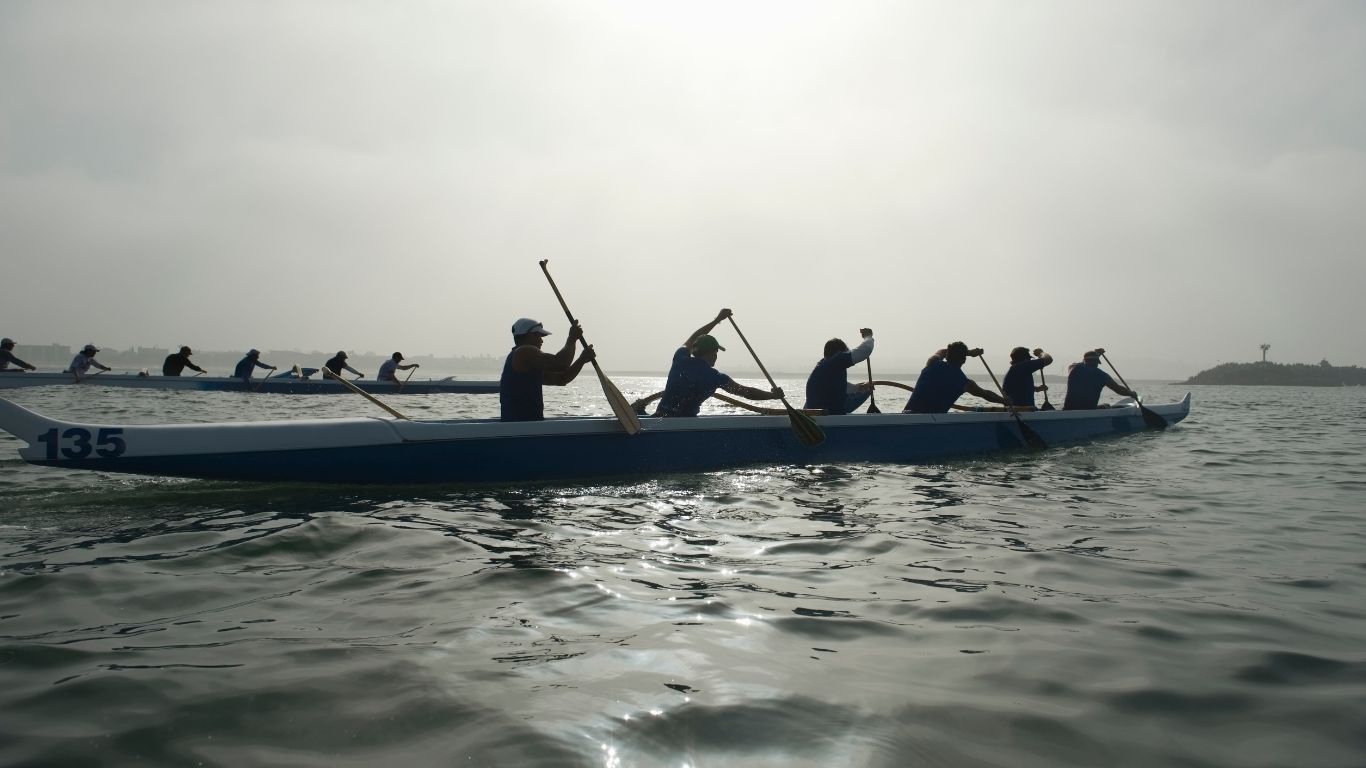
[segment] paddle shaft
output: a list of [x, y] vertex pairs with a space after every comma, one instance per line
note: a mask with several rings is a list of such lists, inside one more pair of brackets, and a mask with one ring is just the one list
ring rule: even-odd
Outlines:
[[[1043, 392], [1044, 396], [1045, 406], [1050, 405], [1048, 391], [1044, 375], [1043, 368], [1039, 369], [1040, 383], [1044, 388]], [[1051, 410], [1051, 408], [1044, 408], [1044, 410]]]
[[403, 381], [399, 382], [397, 387], [397, 391], [401, 392], [404, 386], [411, 377], [416, 368], [411, 368], [406, 376]]
[[1126, 389], [1133, 393], [1135, 401], [1138, 405], [1144, 421], [1149, 427], [1159, 428], [1164, 428], [1169, 425], [1165, 418], [1147, 408], [1139, 399], [1137, 393], [1129, 386], [1120, 373], [1113, 365], [1105, 354], [1102, 352], [1102, 358], [1120, 380]]
[[330, 369], [323, 367], [324, 378], [333, 378], [355, 393], [359, 394], [397, 418], [407, 420], [407, 417], [389, 406], [340, 375], [332, 373]]
[[870, 404], [868, 412], [873, 413], [880, 413], [880, 409], [877, 408], [875, 400], [875, 386], [873, 378], [873, 373], [871, 367], [871, 359], [866, 359], [868, 378]]
[[[1122, 375], [1109, 360], [1105, 354], [1101, 354], [1106, 363], [1115, 373], [1115, 374], [1123, 385], [1132, 392], [1134, 391], [1127, 383]], [[1135, 397], [1137, 400], [1137, 396], [1135, 392]]]
[[[1015, 419], [1028, 446], [1032, 448], [1046, 448], [1046, 444], [1033, 430], [1025, 424], [1018, 411], [1008, 404], [1006, 408]], [[1004, 399], [1009, 400], [994, 373], [987, 362], [984, 355], [980, 356], [984, 366]]]
[[[739, 337], [745, 345], [759, 368], [772, 388], [778, 388], [776, 383], [758, 357], [753, 348], [735, 322], [732, 317], [727, 317]], [[787, 407], [791, 407], [787, 402], [785, 396], [781, 399]]]
[[[780, 399], [784, 406], [788, 415], [794, 432], [800, 441], [807, 446], [816, 446], [825, 441], [825, 432], [809, 416], [791, 406], [784, 394]], [[747, 348], [755, 362], [773, 389], [778, 389], [777, 385], [732, 317], [728, 314], [727, 318], [737, 334]]]
[[[719, 393], [712, 393], [711, 398], [730, 405], [766, 415], [785, 415], [786, 411], [781, 409], [760, 407]], [[643, 407], [660, 398], [665, 393], [661, 391], [637, 400], [632, 405], [636, 407]], [[823, 415], [822, 411], [818, 409], [803, 409], [803, 412], [809, 415]]]
[[[591, 362], [611, 408], [625, 431], [632, 435], [638, 434], [642, 428], [640, 422], [633, 409], [619, 390], [611, 381], [594, 358]], [[572, 327], [578, 323], [548, 270], [548, 258], [538, 263]], [[589, 347], [585, 338], [580, 334], [579, 341], [585, 348]]]

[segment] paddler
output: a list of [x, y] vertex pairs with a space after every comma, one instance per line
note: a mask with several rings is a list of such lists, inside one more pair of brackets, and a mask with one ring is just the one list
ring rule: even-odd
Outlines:
[[406, 364], [400, 364], [404, 359], [403, 355], [399, 352], [395, 352], [392, 356], [381, 365], [376, 377], [377, 381], [383, 381], [398, 382], [396, 374], [397, 370], [408, 370], [420, 367], [418, 363]]
[[847, 370], [871, 357], [874, 345], [873, 333], [868, 327], [859, 330], [863, 341], [851, 351], [845, 342], [837, 337], [825, 342], [822, 359], [816, 364], [807, 380], [805, 409], [820, 409], [825, 415], [841, 415], [851, 413], [869, 397], [871, 390], [869, 382], [863, 381], [850, 385]]
[[719, 388], [735, 395], [753, 400], [781, 399], [784, 394], [781, 388], [775, 387], [770, 390], [763, 390], [738, 384], [729, 376], [715, 369], [718, 351], [726, 351], [710, 333], [716, 326], [732, 315], [732, 310], [723, 308], [714, 320], [694, 331], [674, 353], [664, 392], [654, 416], [697, 416], [703, 402]]
[[187, 346], [181, 346], [178, 352], [167, 356], [163, 364], [163, 376], [180, 376], [185, 368], [189, 368], [200, 373], [205, 373], [204, 369], [200, 368], [189, 359], [192, 354], [191, 348]]
[[1102, 347], [1084, 353], [1082, 362], [1069, 365], [1066, 396], [1062, 410], [1081, 410], [1096, 409], [1103, 389], [1108, 388], [1124, 397], [1137, 397], [1133, 391], [1117, 383], [1104, 371], [1099, 368], [1100, 359], [1106, 353]]
[[348, 358], [347, 354], [344, 350], [339, 352], [325, 363], [324, 367], [332, 373], [334, 377], [339, 377], [343, 370], [345, 370], [355, 374], [356, 378], [363, 378], [363, 374], [359, 371], [352, 367], [346, 362]]
[[1013, 349], [1010, 354], [1010, 366], [1002, 381], [1004, 393], [1018, 409], [1036, 410], [1034, 396], [1036, 391], [1044, 391], [1048, 388], [1044, 385], [1034, 385], [1033, 372], [1040, 371], [1054, 361], [1051, 355], [1039, 348], [1035, 348], [1032, 354], [1026, 347], [1020, 346]]
[[918, 378], [911, 396], [904, 410], [913, 413], [947, 413], [960, 396], [966, 392], [994, 403], [1009, 405], [1009, 400], [980, 386], [968, 379], [962, 368], [967, 358], [982, 356], [982, 348], [969, 349], [964, 342], [955, 341], [929, 358]]
[[592, 346], [585, 346], [578, 358], [574, 358], [575, 345], [583, 338], [583, 330], [577, 322], [572, 323], [564, 347], [554, 355], [541, 350], [545, 336], [551, 335], [540, 322], [530, 318], [519, 318], [511, 327], [514, 345], [506, 359], [500, 379], [500, 413], [502, 421], [537, 421], [544, 420], [543, 385], [563, 386], [573, 381], [585, 365], [596, 358]]
[[90, 368], [94, 367], [107, 372], [112, 369], [98, 362], [95, 357], [100, 350], [92, 344], [87, 344], [82, 349], [73, 359], [66, 372], [71, 373], [78, 382], [87, 376]]
[[245, 382], [249, 382], [256, 368], [263, 368], [272, 371], [278, 370], [273, 366], [259, 361], [260, 351], [251, 348], [244, 358], [238, 362], [234, 370], [233, 377], [241, 379]]
[[[0, 371], [22, 373], [27, 371], [36, 369], [34, 366], [16, 357], [13, 352], [16, 342], [10, 338], [6, 337], [0, 340]], [[13, 369], [9, 367], [12, 362], [17, 367]]]

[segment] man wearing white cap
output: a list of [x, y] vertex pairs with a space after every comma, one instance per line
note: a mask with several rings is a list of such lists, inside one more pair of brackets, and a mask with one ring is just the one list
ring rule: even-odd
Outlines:
[[87, 344], [82, 349], [73, 359], [67, 371], [73, 375], [78, 382], [87, 376], [91, 367], [97, 368], [101, 371], [108, 371], [112, 369], [95, 360], [95, 356], [100, 350], [92, 344]]
[[[34, 366], [18, 358], [12, 353], [15, 346], [15, 341], [7, 337], [0, 339], [0, 371], [21, 373], [31, 370], [36, 370]], [[9, 367], [12, 362], [17, 367], [13, 369]]]
[[544, 419], [542, 385], [564, 386], [573, 381], [585, 365], [596, 358], [592, 346], [586, 346], [578, 358], [574, 359], [575, 344], [583, 338], [583, 331], [576, 321], [571, 327], [565, 345], [558, 353], [552, 355], [541, 350], [545, 336], [551, 335], [540, 322], [529, 318], [520, 318], [512, 326], [514, 345], [506, 360], [500, 379], [500, 400], [501, 418], [505, 421], [535, 421]]

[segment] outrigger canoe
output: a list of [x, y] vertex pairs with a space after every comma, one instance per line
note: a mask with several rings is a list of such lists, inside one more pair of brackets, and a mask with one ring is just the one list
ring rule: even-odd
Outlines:
[[[613, 417], [559, 417], [537, 422], [505, 422], [489, 419], [418, 421], [373, 417], [315, 420], [149, 425], [68, 422], [50, 418], [0, 398], [0, 428], [28, 444], [18, 452], [29, 463], [53, 467], [205, 479], [274, 482], [405, 484], [415, 483], [498, 484], [708, 471], [755, 465], [798, 465], [847, 462], [912, 464], [1024, 449], [1021, 425], [1004, 412], [954, 412], [940, 415], [892, 413], [813, 417], [826, 434], [820, 446], [802, 445], [787, 416], [708, 415], [692, 418], [641, 418], [642, 432], [629, 436]], [[1146, 430], [1139, 406], [1131, 400], [1114, 407], [1085, 411], [1032, 412], [1020, 416], [1049, 447]], [[1171, 424], [1186, 418], [1190, 409], [1189, 392], [1180, 402], [1146, 406]]]
[[[0, 374], [0, 389], [39, 386], [63, 385], [96, 386], [168, 390], [254, 392], [282, 394], [339, 394], [351, 391], [335, 380], [293, 377], [287, 373], [267, 378], [259, 378], [246, 382], [239, 378], [206, 376], [168, 376], [133, 374], [100, 373], [76, 382], [70, 373], [15, 373]], [[451, 378], [435, 380], [411, 380], [400, 384], [369, 379], [352, 380], [347, 379], [365, 391], [379, 395], [451, 393], [478, 394], [498, 394], [499, 381], [461, 380]]]

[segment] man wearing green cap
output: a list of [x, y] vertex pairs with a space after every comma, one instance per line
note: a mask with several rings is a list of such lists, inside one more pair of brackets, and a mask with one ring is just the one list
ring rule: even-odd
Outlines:
[[714, 320], [696, 330], [674, 354], [664, 393], [654, 415], [659, 416], [697, 416], [702, 403], [718, 389], [752, 400], [778, 399], [784, 396], [781, 388], [763, 390], [738, 384], [727, 375], [715, 369], [718, 351], [726, 351], [709, 332], [732, 315], [731, 309], [722, 309]]

